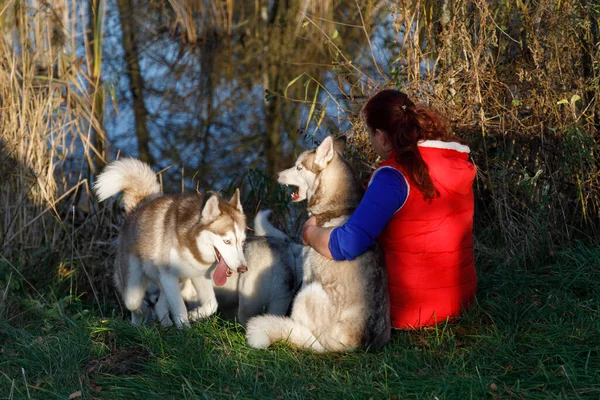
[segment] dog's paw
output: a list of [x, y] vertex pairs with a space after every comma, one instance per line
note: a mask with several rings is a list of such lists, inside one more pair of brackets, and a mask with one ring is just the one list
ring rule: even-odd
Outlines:
[[173, 326], [173, 322], [169, 316], [167, 315], [160, 321], [160, 325], [163, 327], [169, 327]]
[[214, 314], [217, 310], [217, 304], [212, 304], [200, 307], [199, 307], [192, 311], [188, 313], [188, 317], [190, 321], [196, 321], [198, 320], [207, 318]]
[[190, 326], [190, 322], [187, 316], [185, 315], [180, 316], [174, 315], [173, 318], [176, 326], [180, 329], [189, 328]]
[[266, 349], [271, 344], [271, 340], [265, 331], [256, 324], [255, 319], [251, 319], [248, 323], [246, 335], [247, 341], [249, 346], [253, 348], [260, 349]]
[[198, 308], [194, 310], [189, 312], [188, 315], [189, 320], [193, 322], [204, 318], [206, 317], [205, 315], [201, 313], [200, 308]]

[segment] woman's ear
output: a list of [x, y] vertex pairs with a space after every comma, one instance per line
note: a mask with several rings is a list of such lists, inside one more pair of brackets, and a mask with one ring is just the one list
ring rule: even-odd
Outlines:
[[375, 135], [379, 137], [379, 141], [382, 146], [384, 150], [391, 150], [393, 147], [393, 145], [388, 134], [382, 130], [378, 129], [376, 129]]

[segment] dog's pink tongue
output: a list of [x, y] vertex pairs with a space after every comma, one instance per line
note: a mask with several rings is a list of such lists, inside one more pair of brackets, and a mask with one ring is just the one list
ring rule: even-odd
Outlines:
[[217, 265], [216, 269], [213, 275], [213, 280], [216, 286], [222, 286], [226, 283], [227, 279], [227, 272], [229, 268], [222, 257], [219, 257], [219, 261]]

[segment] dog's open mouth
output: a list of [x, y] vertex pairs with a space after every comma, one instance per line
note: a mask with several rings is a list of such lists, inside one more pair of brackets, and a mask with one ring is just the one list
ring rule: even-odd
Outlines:
[[217, 256], [218, 261], [217, 266], [214, 272], [213, 277], [213, 282], [218, 286], [223, 286], [226, 282], [228, 277], [232, 276], [233, 272], [226, 263], [221, 255], [215, 247], [215, 252]]
[[[299, 188], [296, 188], [291, 194], [291, 198], [292, 202], [294, 202], [298, 201], [299, 197], [300, 197], [299, 192]], [[289, 187], [289, 185], [286, 185], [286, 187]]]

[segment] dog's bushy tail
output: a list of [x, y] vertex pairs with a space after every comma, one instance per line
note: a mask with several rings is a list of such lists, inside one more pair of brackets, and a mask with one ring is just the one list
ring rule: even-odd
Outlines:
[[253, 318], [248, 322], [246, 335], [248, 343], [251, 347], [259, 349], [264, 349], [276, 342], [286, 340], [298, 347], [304, 349], [311, 349], [316, 352], [325, 352], [326, 350], [319, 342], [318, 340], [308, 328], [287, 317], [272, 315], [261, 315]]
[[274, 227], [269, 221], [268, 219], [272, 212], [271, 210], [260, 210], [257, 214], [254, 220], [254, 232], [256, 236], [269, 237], [278, 238], [284, 240], [290, 241], [290, 238], [283, 232]]
[[149, 196], [161, 192], [160, 186], [157, 180], [156, 175], [150, 166], [137, 159], [129, 158], [125, 158], [109, 164], [98, 177], [94, 185], [94, 190], [99, 201], [103, 201], [117, 194], [122, 191], [124, 192], [123, 200], [125, 207], [125, 211], [128, 213], [134, 209], [136, 205]]

